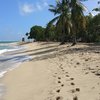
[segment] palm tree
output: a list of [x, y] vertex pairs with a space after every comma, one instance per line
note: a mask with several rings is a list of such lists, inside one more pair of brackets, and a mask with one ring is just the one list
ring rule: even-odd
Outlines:
[[81, 27], [81, 30], [85, 28], [86, 23], [85, 18], [83, 11], [87, 9], [86, 8], [79, 0], [71, 0], [70, 4], [71, 12], [72, 28], [73, 38], [73, 44], [71, 45], [75, 45], [76, 43], [76, 35]]
[[85, 28], [86, 23], [85, 18], [83, 11], [87, 9], [86, 8], [79, 0], [59, 0], [56, 2], [56, 6], [50, 5], [50, 9], [49, 10], [54, 13], [55, 16], [56, 14], [56, 17], [49, 22], [46, 29], [47, 31], [51, 25], [51, 24], [56, 23], [56, 30], [59, 30], [57, 31], [62, 33], [62, 39], [61, 44], [64, 44], [65, 42], [65, 36], [67, 33], [71, 33], [72, 32], [74, 38], [73, 39], [73, 44], [71, 45], [75, 45], [76, 43], [76, 35], [79, 31], [80, 28], [81, 30]]
[[46, 31], [47, 33], [47, 31], [50, 27], [51, 25], [55, 23], [56, 29], [57, 32], [61, 32], [62, 33], [61, 44], [64, 44], [65, 42], [65, 36], [68, 32], [69, 34], [71, 29], [71, 26], [70, 15], [71, 17], [70, 12], [68, 0], [63, 0], [59, 1], [56, 1], [56, 6], [50, 5], [50, 7], [49, 11], [53, 12], [55, 16], [56, 14], [56, 17], [49, 22], [47, 26]]

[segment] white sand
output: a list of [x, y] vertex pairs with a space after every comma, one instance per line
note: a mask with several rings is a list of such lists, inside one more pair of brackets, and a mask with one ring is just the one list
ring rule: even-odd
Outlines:
[[100, 46], [92, 45], [80, 44], [73, 47], [68, 47], [68, 45], [59, 46], [58, 43], [34, 43], [32, 44], [27, 44], [25, 45], [29, 48], [27, 50], [23, 52], [21, 51], [20, 53], [26, 54], [26, 53], [33, 57], [32, 61], [22, 63], [21, 66], [11, 71], [6, 74], [2, 81], [6, 86], [7, 87], [7, 91], [4, 97], [4, 100], [100, 100]]

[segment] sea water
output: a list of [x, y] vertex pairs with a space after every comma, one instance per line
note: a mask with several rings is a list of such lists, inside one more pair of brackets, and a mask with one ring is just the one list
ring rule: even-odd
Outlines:
[[[32, 58], [30, 57], [29, 56], [24, 54], [24, 55], [20, 53], [20, 55], [18, 52], [25, 50], [25, 47], [21, 46], [18, 46], [12, 45], [16, 42], [0, 42], [0, 78], [4, 76], [5, 73], [17, 67], [18, 67], [18, 65], [25, 61], [29, 60]], [[3, 84], [0, 83], [0, 94], [1, 96], [4, 90], [5, 90]]]

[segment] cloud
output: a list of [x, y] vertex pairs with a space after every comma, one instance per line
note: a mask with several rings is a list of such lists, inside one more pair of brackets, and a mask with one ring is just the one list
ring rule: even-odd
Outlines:
[[32, 7], [35, 7], [31, 4], [25, 3], [24, 4], [20, 4], [19, 8], [21, 16], [22, 15], [24, 15], [29, 14], [33, 12], [34, 12], [34, 8]]
[[43, 1], [39, 2], [34, 3], [36, 4], [28, 3], [20, 3], [19, 8], [20, 14], [22, 15], [26, 15], [30, 14], [34, 12], [40, 11], [44, 9], [48, 6], [48, 3], [46, 1]]

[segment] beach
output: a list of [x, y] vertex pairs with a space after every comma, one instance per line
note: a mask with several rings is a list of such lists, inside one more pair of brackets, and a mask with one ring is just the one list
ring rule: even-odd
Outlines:
[[1, 100], [85, 100], [100, 100], [100, 44], [95, 44], [91, 43], [91, 44], [84, 43], [80, 43], [75, 46], [70, 46], [72, 45], [68, 43], [64, 45], [59, 45], [59, 43], [53, 42], [35, 42], [33, 43], [24, 44], [24, 46], [28, 48], [26, 49], [21, 51], [15, 52], [9, 52], [9, 54], [13, 55], [17, 54], [18, 55], [28, 56], [32, 58], [28, 61], [24, 61], [16, 68], [12, 70], [7, 72], [3, 78], [1, 79], [1, 83], [4, 84], [6, 89], [4, 94]]

